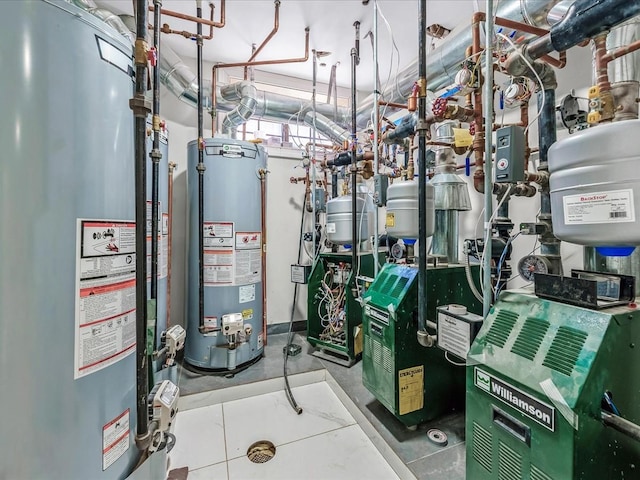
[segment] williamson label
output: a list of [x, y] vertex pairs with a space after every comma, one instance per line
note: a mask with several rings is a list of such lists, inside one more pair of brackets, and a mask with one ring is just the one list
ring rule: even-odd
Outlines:
[[546, 403], [542, 402], [509, 384], [498, 379], [486, 372], [476, 367], [475, 369], [474, 382], [475, 386], [507, 404], [551, 431], [555, 431], [555, 409]]

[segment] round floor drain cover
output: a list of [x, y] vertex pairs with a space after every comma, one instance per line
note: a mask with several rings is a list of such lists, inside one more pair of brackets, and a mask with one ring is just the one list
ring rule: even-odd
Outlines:
[[429, 440], [435, 444], [441, 446], [446, 446], [448, 443], [448, 439], [446, 434], [440, 430], [436, 429], [430, 429], [427, 433]]
[[251, 462], [256, 463], [264, 463], [270, 460], [274, 457], [276, 452], [276, 448], [272, 442], [264, 440], [253, 443], [248, 449], [247, 452], [247, 456]]

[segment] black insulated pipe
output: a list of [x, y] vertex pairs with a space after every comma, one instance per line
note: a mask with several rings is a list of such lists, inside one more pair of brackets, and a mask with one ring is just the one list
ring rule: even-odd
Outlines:
[[150, 443], [148, 419], [148, 373], [146, 339], [147, 303], [146, 232], [147, 218], [146, 187], [147, 138], [146, 131], [146, 121], [151, 108], [145, 97], [147, 86], [147, 52], [148, 46], [146, 41], [148, 16], [147, 9], [147, 0], [135, 0], [136, 36], [134, 56], [136, 73], [134, 98], [129, 103], [134, 115], [135, 154], [135, 179], [136, 263], [136, 406], [137, 410], [136, 433], [136, 443], [141, 451], [146, 451]]
[[[538, 109], [540, 113], [538, 124], [539, 162], [538, 171], [548, 171], [548, 154], [549, 148], [557, 141], [556, 114], [555, 107], [556, 103], [555, 98], [555, 90], [548, 89], [538, 93]], [[551, 215], [551, 210], [550, 189], [548, 183], [540, 187], [541, 204], [539, 220], [546, 223], [549, 226], [547, 231], [540, 238], [542, 255], [560, 256], [560, 241], [553, 234]], [[542, 103], [544, 95], [544, 104]]]
[[601, 416], [602, 420], [605, 425], [614, 429], [632, 439], [640, 442], [640, 426], [627, 420], [622, 417], [603, 411], [601, 411]]
[[[357, 65], [359, 64], [359, 32], [360, 22], [355, 22], [354, 25], [356, 29], [356, 39], [355, 46], [351, 51], [351, 134], [352, 138], [351, 153], [351, 179], [352, 201], [352, 271], [356, 272], [359, 236], [359, 222], [357, 220], [357, 157], [357, 129], [356, 106], [357, 99], [356, 78]], [[362, 215], [365, 215], [363, 210]]]
[[159, 188], [159, 164], [162, 157], [160, 150], [160, 69], [159, 65], [160, 45], [161, 12], [162, 0], [154, 0], [154, 24], [153, 45], [155, 52], [155, 62], [153, 70], [153, 114], [152, 118], [153, 138], [152, 150], [150, 154], [152, 165], [152, 188], [151, 229], [151, 265], [150, 296], [154, 310], [150, 315], [154, 323], [154, 349], [157, 348], [158, 333], [157, 320], [158, 278], [158, 244]]
[[640, 2], [636, 0], [576, 0], [569, 8], [562, 21], [554, 25], [548, 34], [529, 43], [526, 51], [534, 60], [553, 51], [564, 51], [582, 42], [609, 30], [619, 24], [631, 18], [640, 14]]
[[426, 154], [426, 46], [426, 0], [419, 0], [419, 62], [418, 69], [420, 90], [418, 100], [418, 161], [419, 165], [418, 172], [418, 192], [419, 200], [418, 205], [419, 219], [418, 232], [419, 241], [418, 256], [418, 328], [420, 332], [426, 330], [427, 304], [427, 237], [426, 233], [427, 225], [426, 196], [427, 167]]
[[[198, 294], [199, 302], [199, 327], [200, 331], [204, 331], [204, 175], [206, 168], [204, 164], [203, 113], [203, 84], [202, 71], [203, 67], [202, 48], [203, 44], [202, 31], [202, 23], [197, 23], [197, 72], [198, 94], [197, 104], [198, 116], [198, 163], [196, 167], [198, 174], [198, 216], [199, 260], [198, 264], [199, 270], [199, 290]], [[202, 1], [197, 1], [197, 17], [202, 19]]]

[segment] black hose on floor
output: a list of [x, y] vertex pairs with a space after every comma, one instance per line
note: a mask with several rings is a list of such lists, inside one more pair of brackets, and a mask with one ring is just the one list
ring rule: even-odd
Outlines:
[[[294, 292], [287, 341], [285, 348], [283, 352], [284, 358], [283, 369], [283, 373], [285, 384], [285, 393], [290, 404], [299, 416], [304, 411], [297, 403], [292, 392], [288, 381], [287, 368], [287, 363], [289, 355], [289, 352], [293, 337], [292, 330], [298, 291], [298, 283], [294, 283]], [[303, 236], [305, 210], [304, 206], [307, 200], [308, 192], [305, 192], [301, 210], [302, 212], [300, 225], [299, 242], [298, 254], [297, 258], [298, 264], [301, 260]], [[315, 218], [314, 220], [314, 229], [315, 227]]]

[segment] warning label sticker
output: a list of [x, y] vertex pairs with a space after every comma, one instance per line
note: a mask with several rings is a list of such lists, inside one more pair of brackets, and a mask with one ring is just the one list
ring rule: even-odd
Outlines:
[[565, 224], [570, 225], [612, 223], [624, 223], [635, 222], [635, 217], [633, 191], [630, 189], [608, 191], [577, 195], [571, 195], [563, 197], [564, 215]]
[[129, 449], [130, 445], [130, 409], [126, 409], [123, 413], [103, 427], [103, 471], [109, 467]]
[[441, 313], [438, 313], [438, 333], [437, 338], [439, 347], [454, 354], [459, 357], [465, 359], [470, 347], [471, 339], [470, 324], [452, 316]]
[[424, 405], [424, 366], [417, 366], [398, 371], [399, 389], [399, 414], [404, 415], [422, 409]]
[[255, 300], [255, 284], [252, 284], [239, 287], [239, 303], [247, 303]]
[[261, 249], [261, 232], [237, 232], [236, 235], [236, 249], [240, 250], [243, 249]]
[[135, 322], [136, 318], [135, 287], [136, 258], [135, 251], [135, 222], [79, 220], [77, 226], [75, 333], [74, 377], [79, 378], [111, 365], [132, 353], [135, 349]]
[[233, 237], [234, 226], [233, 222], [204, 222], [203, 226], [204, 232], [204, 247], [215, 248], [234, 247], [234, 235]]

